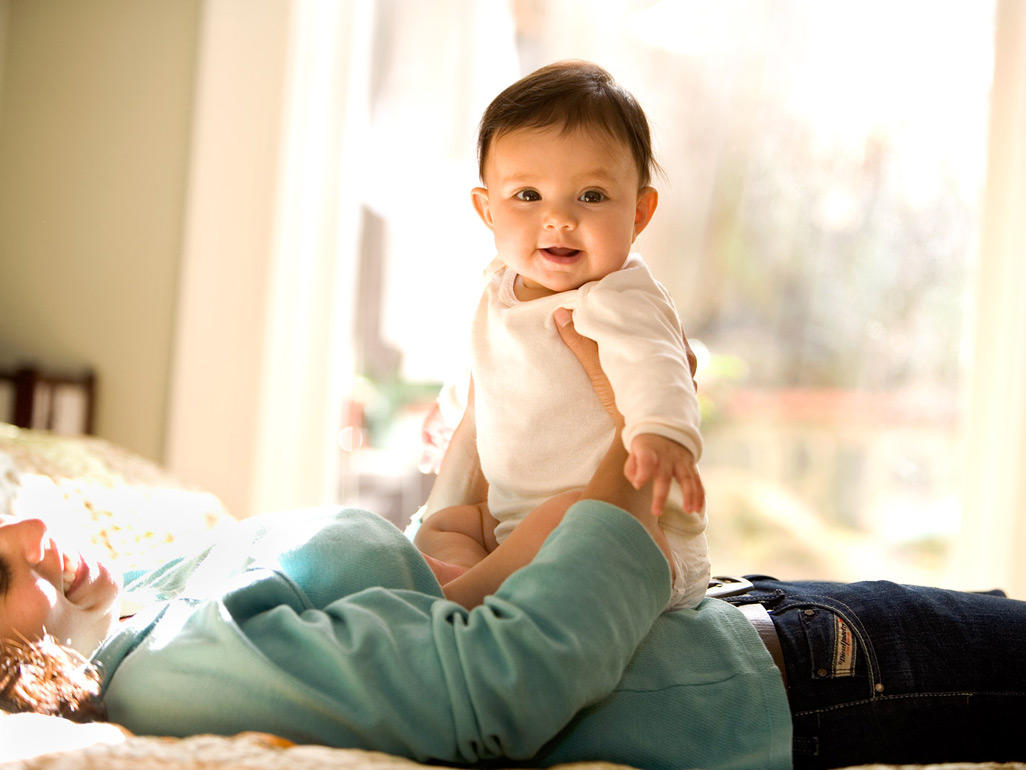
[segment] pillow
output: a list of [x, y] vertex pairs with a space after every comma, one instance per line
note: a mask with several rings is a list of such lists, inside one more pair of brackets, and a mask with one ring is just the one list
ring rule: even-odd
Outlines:
[[49, 527], [77, 544], [102, 550], [123, 571], [154, 566], [163, 548], [196, 535], [232, 519], [218, 498], [208, 492], [188, 488], [156, 464], [107, 441], [92, 437], [59, 435], [0, 423], [0, 515], [28, 515], [44, 519]]

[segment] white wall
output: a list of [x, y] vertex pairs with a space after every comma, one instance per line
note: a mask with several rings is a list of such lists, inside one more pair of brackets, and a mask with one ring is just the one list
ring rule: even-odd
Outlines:
[[372, 4], [363, 2], [326, 3], [313, 0], [207, 0], [204, 4], [184, 250], [171, 391], [167, 463], [177, 476], [215, 492], [236, 516], [336, 500], [337, 448], [334, 441], [348, 366], [352, 261], [357, 235], [352, 167], [359, 142], [341, 143], [347, 128], [357, 130], [347, 105], [364, 102], [358, 96], [368, 80], [362, 68], [370, 36], [354, 31], [370, 29]]
[[976, 271], [974, 329], [964, 473], [963, 532], [958, 544], [957, 583], [969, 587], [1005, 587], [1013, 597], [1026, 600], [1026, 560], [1021, 552], [1026, 541], [1026, 1], [999, 0], [996, 21], [995, 72], [992, 90], [986, 186], [983, 201], [979, 257]]
[[331, 500], [336, 469], [332, 441], [346, 365], [349, 256], [358, 230], [350, 217], [355, 205], [338, 181], [356, 146], [340, 147], [348, 87], [366, 88], [367, 77], [349, 69], [367, 55], [368, 35], [374, 4], [361, 0], [333, 3], [293, 0], [0, 0], [0, 366], [31, 357], [53, 367], [93, 366], [99, 371], [98, 435], [166, 464], [181, 478], [216, 492], [236, 514]]
[[199, 0], [4, 0], [0, 14], [0, 33], [6, 30], [0, 86], [0, 363], [10, 364], [28, 356], [55, 367], [94, 366], [99, 376], [97, 433], [153, 459], [163, 459], [168, 383], [183, 215], [199, 8]]
[[217, 493], [234, 514], [249, 512], [256, 441], [272, 244], [289, 21], [289, 1], [208, 0], [203, 6], [183, 256], [172, 380], [167, 459], [172, 469], [184, 479]]

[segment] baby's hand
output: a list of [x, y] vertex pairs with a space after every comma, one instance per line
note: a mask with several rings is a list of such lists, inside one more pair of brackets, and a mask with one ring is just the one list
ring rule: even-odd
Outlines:
[[681, 487], [683, 495], [683, 508], [685, 512], [702, 511], [704, 504], [704, 490], [693, 454], [679, 443], [659, 435], [642, 433], [632, 439], [629, 455], [624, 467], [625, 477], [637, 490], [650, 481], [654, 481], [652, 507], [652, 514], [657, 517], [662, 514], [672, 479], [676, 479]]

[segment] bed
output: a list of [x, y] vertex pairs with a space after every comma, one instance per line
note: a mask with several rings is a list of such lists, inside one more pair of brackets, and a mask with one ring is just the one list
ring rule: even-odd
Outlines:
[[[76, 532], [106, 553], [122, 569], [134, 569], [156, 563], [163, 548], [232, 521], [231, 515], [212, 493], [185, 487], [158, 466], [108, 442], [84, 436], [66, 436], [0, 423], [0, 514], [44, 514], [53, 528]], [[276, 736], [249, 732], [233, 736], [200, 735], [184, 738], [132, 735], [115, 723], [77, 724], [60, 718], [30, 714], [6, 714], [0, 710], [0, 768], [26, 770], [129, 770], [199, 770], [273, 770], [279, 768], [302, 768], [312, 770], [405, 770], [424, 766], [406, 759], [374, 752], [295, 744]], [[1026, 770], [1026, 763], [925, 765], [946, 770], [1004, 768]], [[559, 766], [563, 770], [611, 770], [624, 766], [598, 762]]]

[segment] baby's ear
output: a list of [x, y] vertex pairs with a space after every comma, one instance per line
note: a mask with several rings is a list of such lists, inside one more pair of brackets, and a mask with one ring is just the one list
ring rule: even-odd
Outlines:
[[654, 214], [658, 204], [658, 194], [654, 187], [644, 187], [639, 191], [636, 206], [633, 238], [636, 238], [648, 224]]
[[490, 229], [494, 226], [490, 211], [488, 193], [487, 189], [483, 187], [475, 187], [472, 191], [472, 201], [476, 211], [486, 226]]

